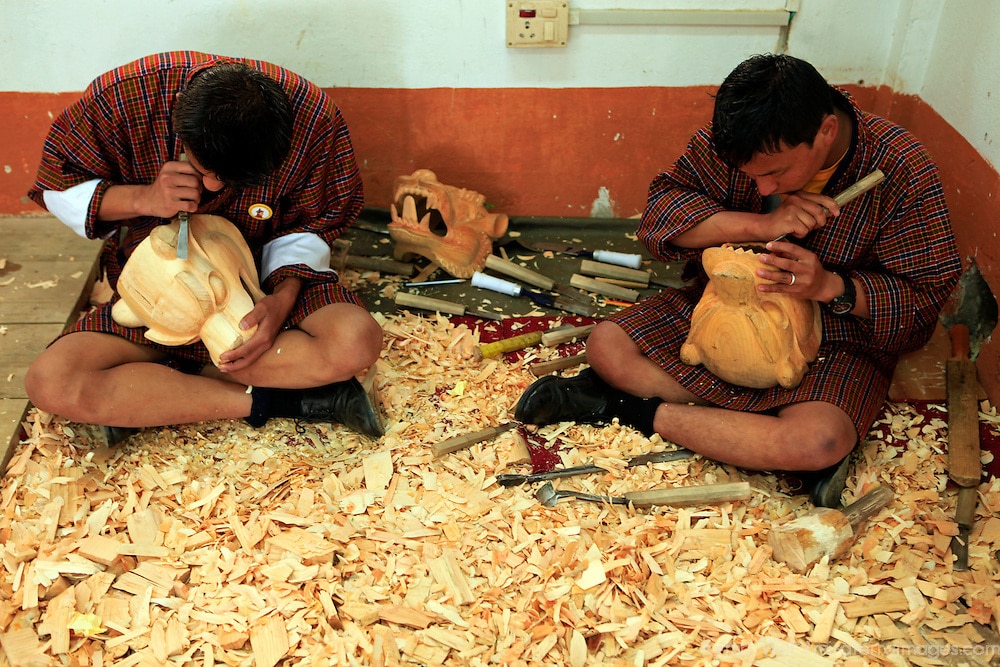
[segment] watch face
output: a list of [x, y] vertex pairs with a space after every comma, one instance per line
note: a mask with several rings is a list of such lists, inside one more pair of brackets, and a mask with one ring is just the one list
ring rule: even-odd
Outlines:
[[840, 301], [835, 301], [830, 304], [831, 312], [837, 315], [845, 315], [849, 313], [853, 310], [853, 304], [848, 302]]

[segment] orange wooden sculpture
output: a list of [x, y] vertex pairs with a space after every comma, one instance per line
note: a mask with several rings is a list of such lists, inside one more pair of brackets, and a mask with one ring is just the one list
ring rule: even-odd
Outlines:
[[210, 353], [214, 363], [218, 366], [220, 354], [238, 346], [250, 338], [257, 329], [240, 330], [239, 322], [263, 295], [252, 253], [237, 228], [225, 218], [211, 215], [191, 215], [189, 223], [189, 254], [186, 260], [178, 259], [176, 251], [179, 221], [157, 227], [139, 245], [129, 258], [118, 281], [117, 289], [121, 299], [112, 307], [112, 318], [120, 324], [129, 327], [148, 326], [145, 336], [152, 341], [170, 346], [189, 344], [201, 339]]
[[484, 206], [485, 196], [476, 192], [439, 183], [435, 172], [425, 169], [420, 169], [407, 176], [398, 177], [394, 185], [389, 231], [394, 243], [394, 255], [396, 259], [405, 259], [414, 254], [429, 258], [450, 274], [460, 278], [470, 278], [475, 272], [483, 270], [487, 257], [493, 253], [492, 242], [506, 233], [508, 222], [507, 215], [489, 213]]
[[753, 247], [726, 244], [703, 251], [702, 262], [710, 281], [693, 313], [689, 335], [680, 352], [681, 361], [691, 365], [702, 364], [714, 374], [730, 383], [751, 388], [766, 388], [778, 385], [789, 389], [797, 386], [818, 352], [822, 334], [820, 311], [817, 302], [779, 293], [757, 292], [757, 285], [766, 281], [755, 274], [761, 264]]

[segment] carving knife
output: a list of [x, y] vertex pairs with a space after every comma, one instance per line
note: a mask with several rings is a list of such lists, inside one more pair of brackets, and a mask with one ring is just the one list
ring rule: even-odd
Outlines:
[[[876, 169], [869, 174], [850, 186], [834, 197], [835, 202], [841, 207], [873, 188], [884, 180], [885, 176], [881, 170]], [[786, 233], [779, 236], [772, 241], [784, 241], [790, 235]], [[828, 212], [824, 206], [824, 212]]]
[[[188, 256], [189, 222], [187, 210], [178, 212], [179, 226], [176, 248], [176, 254], [178, 259], [187, 260]], [[188, 162], [186, 153], [181, 153], [180, 160], [184, 162]]]
[[[497, 475], [496, 480], [501, 486], [508, 487], [552, 479], [592, 473], [607, 472], [607, 470], [595, 465], [586, 465], [573, 467], [557, 469], [545, 472], [529, 474], [503, 474]], [[682, 448], [680, 449], [641, 455], [631, 459], [626, 463], [626, 467], [630, 468], [658, 462], [669, 462], [686, 459], [695, 456], [694, 452]]]

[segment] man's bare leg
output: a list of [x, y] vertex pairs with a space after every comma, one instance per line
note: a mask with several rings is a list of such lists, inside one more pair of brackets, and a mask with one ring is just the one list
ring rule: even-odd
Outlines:
[[643, 355], [636, 345], [618, 325], [607, 321], [599, 324], [588, 338], [587, 350], [588, 360], [596, 372], [612, 386], [634, 396], [659, 398], [664, 401], [656, 410], [653, 427], [663, 438], [684, 446], [712, 459], [750, 469], [765, 470], [820, 470], [836, 464], [849, 454], [857, 442], [856, 430], [851, 419], [842, 410], [830, 404], [816, 401], [787, 405], [775, 415], [741, 412], [708, 405], [685, 390], [654, 362]]
[[25, 385], [34, 406], [77, 422], [132, 427], [161, 426], [217, 419], [238, 419], [251, 415], [252, 398], [246, 385], [286, 388], [314, 387], [349, 379], [376, 361], [381, 347], [381, 330], [368, 313], [354, 304], [332, 304], [308, 316], [299, 329], [280, 333], [271, 349], [250, 367], [229, 377], [216, 372], [201, 376], [182, 373], [158, 364], [163, 357], [154, 350], [108, 334], [81, 332], [59, 338], [34, 361], [26, 377]]

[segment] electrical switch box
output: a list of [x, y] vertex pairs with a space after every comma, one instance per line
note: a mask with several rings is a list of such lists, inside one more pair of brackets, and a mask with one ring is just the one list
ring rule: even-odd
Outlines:
[[506, 37], [508, 47], [563, 47], [567, 45], [569, 19], [569, 4], [567, 0], [508, 0], [507, 7]]

